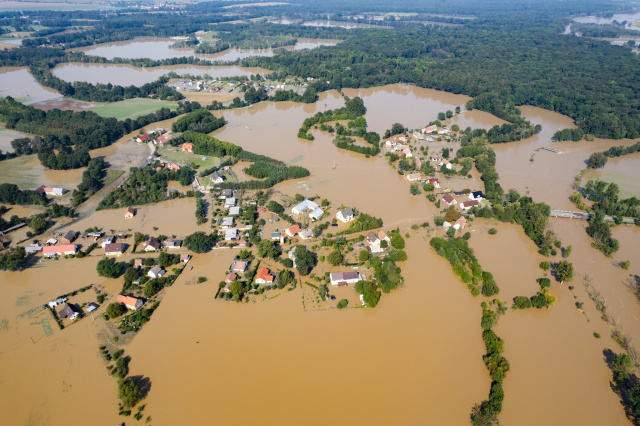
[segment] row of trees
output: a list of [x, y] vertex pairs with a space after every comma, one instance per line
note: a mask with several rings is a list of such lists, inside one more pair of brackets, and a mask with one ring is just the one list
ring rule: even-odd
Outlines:
[[172, 132], [184, 132], [188, 131], [206, 134], [214, 131], [224, 126], [226, 122], [224, 117], [217, 118], [211, 114], [207, 109], [199, 109], [180, 118], [172, 124]]

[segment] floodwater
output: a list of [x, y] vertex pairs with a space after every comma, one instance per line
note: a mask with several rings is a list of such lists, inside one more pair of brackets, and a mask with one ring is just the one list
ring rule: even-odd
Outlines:
[[[410, 129], [421, 128], [430, 122], [436, 120], [439, 112], [454, 111], [457, 105], [464, 109], [465, 103], [472, 99], [465, 95], [458, 95], [437, 90], [421, 88], [404, 84], [395, 84], [380, 87], [363, 89], [343, 89], [346, 96], [353, 97], [358, 96], [362, 98], [367, 109], [366, 119], [369, 128], [383, 135], [386, 130], [391, 128], [392, 124], [399, 122]], [[480, 111], [464, 111], [450, 120], [446, 120], [447, 124], [458, 124], [462, 130], [469, 126], [473, 128], [489, 128], [496, 124], [500, 125], [505, 122], [488, 113]], [[394, 105], [391, 110], [388, 105]]]
[[[131, 40], [106, 43], [74, 49], [76, 51], [81, 51], [88, 55], [104, 57], [108, 59], [121, 58], [128, 59], [147, 58], [153, 60], [193, 56], [214, 61], [234, 61], [238, 59], [255, 56], [273, 56], [276, 49], [250, 49], [246, 50], [233, 48], [214, 54], [195, 54], [193, 48], [174, 48], [175, 41], [150, 37], [144, 37]], [[295, 45], [283, 47], [288, 50], [312, 49], [316, 47], [336, 45], [339, 41], [335, 40], [300, 38]]]
[[[484, 352], [480, 324], [482, 297], [473, 298], [446, 261], [431, 250], [424, 230], [409, 231], [410, 224], [432, 221], [438, 210], [423, 197], [410, 195], [408, 183], [380, 157], [371, 158], [335, 148], [329, 135], [313, 129], [315, 141], [298, 140], [297, 131], [304, 119], [318, 112], [343, 106], [343, 99], [334, 91], [321, 94], [316, 104], [262, 102], [240, 110], [220, 111], [229, 123], [212, 134], [251, 151], [310, 169], [311, 177], [282, 183], [276, 189], [289, 196], [299, 193], [330, 199], [333, 206], [348, 205], [383, 219], [387, 230], [398, 227], [406, 238], [408, 261], [400, 263], [406, 286], [384, 296], [376, 309], [304, 312], [301, 287], [264, 303], [239, 304], [214, 301], [215, 293], [236, 251], [223, 249], [195, 256], [188, 269], [168, 291], [152, 319], [125, 350], [132, 358], [130, 374], [151, 377], [152, 386], [145, 411], [158, 424], [204, 424], [214, 417], [219, 424], [327, 424], [339, 417], [342, 424], [467, 424], [472, 406], [486, 398], [491, 380], [481, 358]], [[573, 244], [571, 259], [576, 269], [575, 291], [554, 282], [550, 290], [559, 300], [550, 310], [508, 311], [494, 331], [505, 340], [505, 355], [512, 367], [505, 381], [505, 401], [501, 421], [507, 424], [627, 424], [622, 407], [608, 385], [610, 374], [601, 352], [608, 348], [619, 351], [583, 288], [580, 277], [591, 273], [625, 332], [637, 337], [640, 306], [625, 285], [629, 273], [637, 273], [638, 228], [620, 227], [613, 231], [623, 247], [611, 261], [591, 247], [582, 222], [554, 218], [550, 224], [565, 245]], [[81, 284], [95, 282], [114, 295], [122, 281], [98, 278], [94, 271], [99, 255], [83, 259], [52, 261], [21, 273], [0, 273], [0, 317], [6, 317], [9, 327], [0, 329], [0, 364], [11, 365], [36, 364], [28, 373], [15, 369], [0, 372], [0, 409], [9, 413], [9, 424], [57, 424], [70, 410], [86, 417], [97, 414], [117, 425], [115, 380], [108, 378], [97, 352], [102, 322], [89, 319], [46, 338], [42, 326], [21, 326], [17, 315]], [[522, 114], [544, 127], [541, 133], [525, 141], [495, 146], [503, 188], [529, 189], [535, 200], [551, 203], [569, 196], [572, 179], [589, 153], [614, 143], [610, 141], [553, 143], [563, 154], [538, 151], [532, 164], [528, 160], [534, 148], [548, 145], [555, 130], [572, 126], [569, 118], [526, 106]], [[537, 265], [543, 259], [519, 226], [476, 219], [469, 226], [470, 242], [482, 266], [493, 274], [502, 291], [498, 296], [508, 302], [516, 295], [532, 296], [538, 289], [535, 279], [544, 275]], [[398, 85], [358, 92], [364, 97], [370, 127], [381, 133], [397, 120], [410, 127], [419, 127], [434, 119], [438, 112], [463, 104], [469, 98]], [[122, 209], [94, 213], [73, 227], [80, 231], [92, 226], [182, 237], [197, 230], [207, 230], [210, 224], [196, 225], [194, 199], [180, 199], [139, 207], [135, 219], [124, 221]], [[472, 127], [498, 125], [497, 119], [470, 111], [457, 117]], [[353, 400], [371, 401], [384, 397], [385, 408], [371, 410]], [[105, 149], [104, 155], [115, 157], [120, 149], [138, 151], [124, 143]], [[525, 167], [540, 167], [535, 178], [518, 173]], [[624, 271], [613, 262], [632, 259], [631, 271]], [[575, 301], [585, 302], [584, 314], [576, 312]], [[199, 275], [209, 278], [205, 284], [191, 285]], [[498, 228], [497, 235], [487, 235], [490, 227]], [[10, 410], [20, 402], [24, 410]], [[523, 420], [522, 412], [536, 412]], [[556, 175], [555, 186], [545, 187]]]
[[[581, 141], [552, 142], [553, 134], [558, 130], [577, 127], [569, 117], [536, 107], [528, 106], [521, 106], [522, 115], [534, 124], [542, 124], [541, 132], [525, 140], [504, 144], [491, 145], [497, 155], [496, 169], [500, 175], [500, 182], [505, 191], [511, 188], [517, 189], [521, 195], [528, 195], [538, 202], [544, 201], [554, 209], [572, 210], [575, 206], [568, 200], [573, 190], [571, 186], [574, 178], [586, 165], [586, 161], [593, 152], [603, 151], [613, 146], [634, 144], [633, 140], [619, 140], [597, 139], [593, 142]], [[543, 146], [559, 150], [559, 154], [544, 150], [535, 151]], [[529, 161], [533, 155], [534, 162]]]
[[608, 18], [596, 16], [586, 16], [574, 17], [573, 20], [577, 22], [583, 23], [602, 24], [611, 24], [615, 21], [621, 22], [627, 21], [625, 28], [627, 29], [640, 30], [640, 28], [632, 25], [633, 22], [640, 21], [640, 12], [636, 13], [630, 14], [615, 14], [611, 17]]
[[55, 90], [41, 86], [29, 72], [27, 68], [9, 67], [0, 67], [0, 96], [4, 97], [11, 96], [17, 100], [26, 104], [31, 104], [63, 100], [63, 96]]
[[27, 134], [0, 126], [0, 151], [5, 152], [13, 152], [14, 150], [11, 145], [11, 142], [16, 139], [23, 138], [28, 136]]
[[[105, 308], [98, 309], [95, 322], [89, 316], [61, 331], [48, 313], [39, 306], [61, 295], [93, 283], [100, 286], [110, 279], [97, 277], [95, 266], [101, 256], [93, 256], [83, 259], [63, 259], [56, 261], [47, 261], [20, 273], [0, 272], [0, 284], [3, 296], [0, 301], [0, 320], [3, 325], [0, 331], [0, 361], [6, 368], [0, 369], [0, 409], [3, 413], [3, 423], [14, 425], [61, 425], [70, 412], [78, 418], [99, 418], [107, 424], [118, 424], [116, 391], [116, 381], [108, 377], [105, 365], [99, 356], [98, 347], [105, 343], [97, 338], [102, 321], [99, 317]], [[45, 333], [47, 327], [54, 333], [48, 337]]]
[[123, 64], [100, 64], [67, 63], [54, 67], [53, 74], [57, 77], [70, 82], [77, 81], [84, 81], [94, 84], [100, 83], [127, 86], [132, 85], [139, 86], [156, 80], [163, 75], [174, 72], [180, 75], [188, 74], [201, 76], [208, 74], [214, 78], [229, 77], [254, 74], [266, 74], [271, 72], [261, 68], [256, 68], [232, 66], [202, 66], [180, 65], [145, 68], [135, 67]]
[[82, 174], [86, 168], [82, 168], [70, 170], [56, 170], [46, 169], [39, 161], [36, 154], [27, 156], [23, 156], [8, 160], [4, 160], [0, 165], [3, 171], [0, 175], [0, 183], [12, 183], [16, 184], [23, 189], [34, 189], [42, 185], [61, 187], [71, 190], [75, 188], [80, 182], [82, 178]]
[[366, 24], [358, 23], [341, 21], [321, 20], [315, 20], [309, 21], [303, 23], [302, 25], [316, 27], [337, 27], [349, 29], [374, 28], [390, 28], [385, 26]]
[[[601, 321], [579, 282], [572, 283], [578, 287], [572, 293], [566, 285], [561, 285], [552, 278], [550, 292], [559, 299], [550, 309], [511, 310], [499, 320], [499, 326], [493, 330], [506, 342], [504, 356], [509, 360], [511, 368], [504, 382], [505, 400], [500, 420], [505, 424], [626, 424], [624, 414], [608, 384], [612, 374], [604, 361], [602, 352], [604, 348], [614, 348], [605, 323]], [[548, 259], [538, 254], [536, 245], [522, 232], [521, 226], [476, 218], [467, 230], [473, 234], [469, 242], [483, 268], [493, 274], [500, 288], [499, 299], [507, 301], [510, 307], [515, 296], [532, 296], [540, 289], [535, 279], [544, 277], [544, 272], [537, 266], [540, 262]], [[578, 312], [575, 305], [577, 301], [584, 301], [586, 315]], [[523, 418], [521, 413], [535, 411], [536, 415]], [[493, 227], [499, 231], [496, 235], [488, 235], [488, 230]], [[603, 336], [599, 341], [593, 337], [594, 330]], [[572, 254], [570, 260], [575, 261], [578, 255]], [[541, 406], [546, 408], [540, 412], [535, 409]], [[573, 294], [579, 295], [575, 300]]]
[[640, 153], [632, 154], [614, 158], [609, 158], [604, 168], [595, 170], [590, 170], [585, 176], [583, 180], [583, 184], [590, 179], [597, 179], [615, 183], [619, 186], [621, 198], [635, 197], [640, 198]]
[[[461, 424], [466, 423], [470, 407], [485, 396], [489, 380], [481, 358], [481, 342], [478, 318], [480, 307], [462, 285], [456, 285], [448, 264], [437, 256], [428, 254], [428, 243], [416, 233], [408, 242], [408, 251], [426, 254], [410, 259], [403, 268], [410, 284], [385, 298], [375, 310], [353, 310], [303, 313], [300, 288], [270, 301], [247, 306], [213, 301], [213, 295], [233, 256], [229, 251], [218, 251], [195, 259], [193, 272], [185, 273], [169, 291], [153, 319], [130, 346], [132, 371], [152, 377], [154, 389], [147, 402], [147, 410], [164, 423], [200, 424], [215, 416], [218, 424], [327, 424], [339, 417], [341, 422], [352, 424]], [[368, 410], [354, 405], [351, 396], [366, 401], [383, 396], [392, 409]], [[442, 322], [438, 309], [426, 309], [435, 300], [456, 300], [446, 306], [452, 321]], [[202, 274], [215, 278], [200, 286], [185, 286], [184, 282]], [[241, 409], [248, 400], [252, 401], [252, 410]], [[246, 368], [258, 362], [265, 368]], [[241, 393], [244, 398], [224, 398]], [[447, 349], [434, 351], [434, 344]], [[187, 311], [181, 309], [186, 303], [191, 306]], [[428, 272], [429, 280], [419, 279]], [[405, 332], [409, 323], [416, 325]]]

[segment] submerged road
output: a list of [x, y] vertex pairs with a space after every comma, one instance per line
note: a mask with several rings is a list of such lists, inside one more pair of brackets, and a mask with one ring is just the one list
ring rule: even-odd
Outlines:
[[[592, 214], [585, 212], [580, 212], [561, 210], [551, 210], [550, 217], [554, 217], [576, 219], [589, 220]], [[625, 217], [627, 218], [623, 218], [623, 223], [627, 223], [634, 224], [636, 219], [630, 217]], [[605, 216], [604, 220], [611, 221], [615, 221], [615, 218], [611, 216]]]
[[[78, 216], [71, 221], [48, 231], [49, 232], [56, 232], [84, 219], [92, 214], [96, 211], [99, 204], [102, 199], [116, 188], [124, 183], [130, 174], [130, 168], [123, 171], [124, 173], [112, 182], [102, 188], [77, 208]], [[136, 167], [141, 168], [146, 166], [154, 161], [155, 146], [153, 143], [149, 142], [150, 155], [142, 160], [140, 162]]]

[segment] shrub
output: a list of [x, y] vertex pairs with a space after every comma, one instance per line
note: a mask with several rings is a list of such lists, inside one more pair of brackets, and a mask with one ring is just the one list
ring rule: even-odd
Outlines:
[[338, 302], [337, 307], [338, 309], [342, 309], [346, 308], [348, 304], [348, 300], [346, 299], [342, 299]]
[[488, 232], [490, 235], [494, 235], [498, 233], [498, 230], [497, 229], [492, 227], [493, 228], [490, 228]]

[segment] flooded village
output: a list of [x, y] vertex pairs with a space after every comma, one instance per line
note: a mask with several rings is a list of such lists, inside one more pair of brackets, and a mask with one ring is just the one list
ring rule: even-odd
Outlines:
[[[105, 160], [103, 187], [76, 204], [75, 197], [92, 165], [57, 171], [42, 165], [37, 152], [0, 160], [0, 183], [47, 196], [48, 204], [1, 202], [0, 256], [23, 247], [29, 264], [18, 271], [0, 270], [0, 407], [7, 425], [61, 425], [65, 418], [94, 419], [100, 424], [468, 424], [471, 410], [500, 384], [500, 424], [563, 424], [624, 425], [630, 422], [612, 382], [611, 353], [628, 353], [637, 364], [640, 306], [637, 218], [609, 218], [619, 249], [607, 256], [594, 245], [588, 229], [594, 203], [583, 190], [590, 180], [617, 184], [621, 200], [640, 196], [639, 153], [610, 158], [603, 168], [588, 168], [591, 155], [616, 147], [634, 147], [638, 139], [555, 140], [556, 131], [579, 128], [569, 116], [531, 105], [516, 105], [522, 118], [539, 127], [531, 136], [507, 143], [488, 143], [488, 132], [509, 122], [472, 106], [474, 97], [401, 83], [320, 91], [315, 102], [265, 100], [233, 107], [252, 88], [273, 96], [285, 90], [300, 98], [315, 81], [305, 76], [278, 78], [267, 69], [219, 62], [282, 54], [274, 49], [229, 49], [213, 54], [199, 54], [189, 47], [172, 47], [175, 40], [143, 37], [73, 49], [106, 58], [162, 60], [190, 56], [213, 60], [217, 65], [180, 64], [140, 67], [125, 63], [62, 62], [50, 70], [61, 81], [140, 87], [168, 74], [165, 86], [185, 96], [182, 102], [150, 99], [178, 113], [127, 132], [112, 144], [88, 150], [90, 157]], [[39, 84], [26, 67], [0, 67], [0, 94], [46, 111], [58, 108], [135, 120], [147, 104], [78, 101]], [[504, 190], [505, 205], [518, 209], [527, 203], [544, 203], [550, 211], [541, 221], [550, 250], [517, 218], [497, 220], [504, 208], [491, 200], [490, 173]], [[0, 125], [0, 154], [15, 152], [14, 140], [36, 136]], [[495, 333], [507, 364], [498, 380], [486, 334]], [[286, 52], [337, 45], [340, 40], [300, 38]], [[461, 261], [433, 244], [438, 241], [459, 243], [472, 258]], [[367, 109], [361, 115], [323, 121], [323, 117], [348, 109], [355, 98]], [[190, 121], [206, 110], [205, 123], [223, 120], [213, 131], [199, 133]], [[120, 383], [129, 379], [137, 387], [136, 402], [130, 405]], [[54, 203], [75, 209], [75, 215], [53, 217], [47, 209]], [[571, 277], [562, 281], [556, 268], [565, 261], [572, 265]], [[183, 113], [184, 101], [198, 102], [204, 107]], [[44, 215], [46, 229], [39, 235], [33, 222]], [[354, 138], [347, 149], [337, 146], [340, 135]], [[268, 187], [274, 171], [291, 174]], [[495, 154], [467, 153], [474, 143]], [[368, 28], [369, 24], [341, 21], [344, 28]], [[488, 173], [482, 162], [494, 154], [496, 163]], [[380, 141], [370, 144], [365, 132], [377, 132]], [[316, 116], [316, 120], [302, 138], [300, 128]], [[306, 25], [322, 27], [333, 21], [312, 20]], [[529, 304], [526, 310], [515, 306], [523, 296]], [[472, 268], [467, 280], [459, 267]], [[487, 291], [493, 279], [499, 291]], [[487, 315], [496, 319], [486, 327]]]

